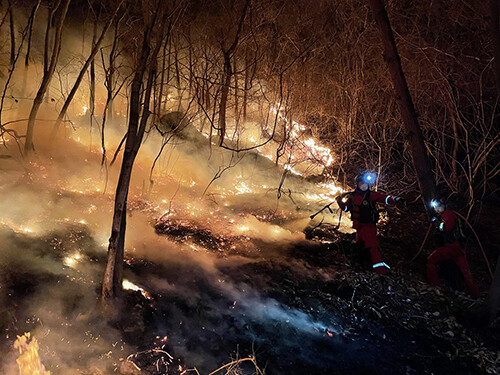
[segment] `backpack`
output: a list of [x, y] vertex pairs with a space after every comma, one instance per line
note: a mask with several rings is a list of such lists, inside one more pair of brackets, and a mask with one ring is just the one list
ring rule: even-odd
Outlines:
[[457, 215], [456, 217], [455, 224], [451, 232], [451, 237], [452, 235], [453, 242], [458, 242], [461, 244], [465, 244], [466, 241], [468, 236], [467, 229], [464, 222], [462, 218], [461, 218]]
[[[357, 217], [352, 217], [360, 223], [364, 224], [368, 223], [372, 223], [376, 224], [379, 220], [379, 212], [376, 208], [371, 202], [370, 195], [371, 191], [368, 191], [363, 198], [360, 206], [359, 204], [359, 213]], [[351, 214], [352, 216], [354, 211], [352, 211]]]

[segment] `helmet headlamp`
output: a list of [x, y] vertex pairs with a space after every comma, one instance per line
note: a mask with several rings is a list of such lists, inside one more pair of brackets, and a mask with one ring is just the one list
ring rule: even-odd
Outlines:
[[366, 173], [363, 177], [363, 181], [368, 184], [372, 184], [374, 183], [376, 178], [375, 174], [371, 173]]

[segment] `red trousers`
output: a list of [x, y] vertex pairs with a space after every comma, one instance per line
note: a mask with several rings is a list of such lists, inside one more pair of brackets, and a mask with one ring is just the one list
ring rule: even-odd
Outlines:
[[359, 224], [359, 226], [356, 230], [356, 244], [361, 244], [370, 251], [371, 261], [376, 273], [379, 274], [386, 274], [386, 264], [382, 260], [381, 254], [378, 250], [377, 240], [376, 235], [376, 225], [372, 223], [366, 224]]
[[464, 251], [458, 242], [453, 243], [447, 243], [443, 246], [438, 248], [428, 257], [427, 270], [427, 276], [429, 283], [438, 286], [441, 284], [438, 274], [438, 264], [446, 260], [452, 259], [460, 269], [464, 277], [466, 286], [469, 293], [473, 298], [479, 298], [479, 288], [471, 273], [469, 265], [465, 257]]

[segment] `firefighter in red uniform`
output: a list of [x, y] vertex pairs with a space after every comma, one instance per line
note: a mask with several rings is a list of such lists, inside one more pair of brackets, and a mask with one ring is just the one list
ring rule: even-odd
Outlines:
[[437, 286], [441, 285], [438, 273], [438, 265], [442, 262], [451, 259], [457, 264], [464, 277], [466, 286], [469, 293], [473, 298], [479, 298], [479, 288], [471, 273], [469, 265], [466, 259], [463, 244], [461, 243], [465, 238], [461, 232], [461, 227], [459, 219], [454, 211], [447, 209], [444, 202], [434, 200], [430, 203], [437, 215], [432, 219], [437, 229], [441, 235], [439, 238], [440, 246], [428, 257], [427, 268], [427, 278], [430, 283]]
[[375, 181], [375, 175], [368, 173], [356, 176], [356, 188], [354, 192], [344, 194], [336, 198], [338, 204], [341, 209], [345, 211], [350, 211], [353, 223], [352, 227], [356, 230], [356, 244], [364, 245], [364, 248], [369, 250], [372, 264], [374, 269], [377, 274], [385, 274], [390, 267], [383, 261], [377, 245], [376, 230], [377, 232], [376, 224], [378, 221], [378, 212], [375, 206], [376, 203], [389, 204], [400, 203], [405, 204], [404, 198], [384, 194], [379, 192], [371, 191], [370, 188]]

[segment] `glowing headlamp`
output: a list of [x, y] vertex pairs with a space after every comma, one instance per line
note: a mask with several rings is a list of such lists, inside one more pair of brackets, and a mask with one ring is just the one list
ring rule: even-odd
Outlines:
[[436, 208], [439, 204], [440, 203], [436, 200], [432, 200], [430, 203], [430, 205], [432, 208]]
[[375, 174], [371, 173], [366, 173], [363, 177], [363, 181], [368, 184], [372, 184], [374, 183], [376, 178]]

